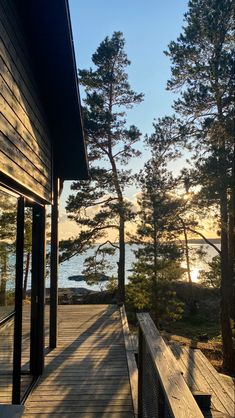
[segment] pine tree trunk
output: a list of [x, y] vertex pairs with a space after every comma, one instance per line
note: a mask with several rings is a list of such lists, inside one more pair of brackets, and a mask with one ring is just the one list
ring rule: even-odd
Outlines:
[[3, 250], [3, 255], [1, 260], [2, 264], [1, 274], [0, 291], [0, 306], [6, 306], [6, 291], [7, 273], [7, 250]]
[[121, 188], [119, 182], [116, 164], [112, 154], [112, 150], [110, 145], [109, 152], [109, 158], [112, 168], [113, 177], [114, 185], [117, 195], [119, 207], [119, 251], [118, 274], [118, 303], [125, 303], [125, 214], [123, 197]]
[[[234, 140], [233, 151], [232, 176], [232, 180], [230, 197], [229, 206], [229, 224], [228, 243], [229, 251], [228, 249], [229, 261], [229, 272], [232, 289], [231, 290], [231, 316], [235, 322], [235, 142]], [[235, 323], [234, 326], [235, 328]]]
[[[224, 139], [220, 138], [219, 146], [220, 148], [219, 167], [220, 171], [220, 185], [219, 189], [220, 203], [221, 233], [221, 281], [220, 292], [221, 296], [220, 305], [220, 316], [223, 351], [223, 369], [230, 372], [235, 372], [235, 361], [232, 330], [231, 315], [232, 308], [231, 307], [231, 297], [233, 290], [233, 284], [231, 279], [229, 253], [229, 233], [228, 229], [229, 221], [229, 209], [227, 177], [226, 165], [226, 161], [224, 157], [226, 149], [226, 145]], [[224, 126], [221, 98], [217, 98], [218, 119], [222, 127]]]
[[154, 211], [154, 276], [156, 280], [157, 278], [157, 234], [156, 219], [156, 215]]
[[6, 280], [4, 277], [1, 279], [0, 290], [0, 306], [5, 306], [6, 304]]
[[23, 298], [25, 301], [26, 297], [27, 286], [28, 278], [29, 269], [30, 259], [30, 252], [27, 253], [26, 262], [25, 273], [24, 277], [23, 292]]
[[190, 268], [189, 251], [188, 240], [186, 228], [184, 223], [183, 222], [183, 227], [185, 243], [185, 253], [186, 261], [187, 271], [188, 281], [190, 285], [191, 290], [192, 288], [192, 281]]
[[118, 273], [118, 302], [120, 303], [124, 303], [125, 301], [125, 221], [123, 211], [122, 211], [120, 215], [119, 232], [119, 252]]
[[181, 224], [182, 222], [184, 236], [185, 244], [184, 251], [185, 249], [185, 256], [186, 260], [187, 272], [189, 287], [189, 298], [188, 303], [189, 309], [191, 314], [194, 315], [197, 313], [197, 309], [196, 304], [194, 300], [193, 290], [191, 274], [190, 266], [189, 249], [188, 238], [186, 226], [184, 220], [180, 218]]
[[221, 328], [223, 348], [223, 367], [225, 371], [235, 372], [235, 364], [233, 345], [232, 331], [231, 316], [231, 304], [232, 284], [230, 279], [229, 268], [228, 245], [228, 233], [227, 229], [228, 221], [227, 200], [226, 189], [221, 192], [220, 201], [221, 225], [221, 286], [220, 290], [221, 294], [221, 303], [220, 310]]
[[[153, 308], [153, 312], [154, 318], [153, 318], [157, 328], [159, 328], [159, 316], [158, 305], [157, 307], [158, 302], [159, 301], [155, 300], [156, 292], [160, 291], [159, 290], [160, 285], [157, 279], [157, 266], [158, 268], [157, 261], [157, 235], [156, 216], [155, 208], [154, 210], [153, 216], [154, 218], [154, 235], [153, 239], [154, 247], [154, 272], [152, 280], [152, 295], [153, 299], [154, 299], [152, 304]], [[155, 202], [154, 204], [154, 209], [155, 207]]]
[[229, 266], [229, 272], [231, 287], [231, 291], [230, 296], [231, 296], [230, 300], [231, 314], [232, 318], [235, 319], [235, 303], [234, 296], [235, 276], [234, 278], [235, 272], [235, 225], [234, 221], [235, 219], [232, 206], [231, 208], [230, 206], [229, 218], [228, 237], [228, 246]]

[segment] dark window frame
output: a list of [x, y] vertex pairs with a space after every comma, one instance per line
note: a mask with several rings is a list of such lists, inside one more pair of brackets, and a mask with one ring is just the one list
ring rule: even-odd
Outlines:
[[[17, 199], [17, 207], [20, 196], [20, 194], [14, 191], [6, 185], [4, 183], [0, 182], [0, 193], [2, 192], [8, 195]], [[15, 313], [15, 301], [14, 303], [14, 309], [9, 313], [5, 315], [7, 316], [1, 317], [0, 318], [0, 327], [4, 325], [14, 317]], [[14, 288], [14, 301], [15, 299], [15, 286]], [[17, 232], [17, 221], [16, 223], [16, 234]], [[16, 207], [16, 211], [17, 213], [17, 209]]]

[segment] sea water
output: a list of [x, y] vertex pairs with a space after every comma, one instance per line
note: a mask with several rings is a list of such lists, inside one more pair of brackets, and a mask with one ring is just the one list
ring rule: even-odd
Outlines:
[[[83, 287], [94, 290], [101, 290], [105, 288], [106, 282], [104, 282], [100, 285], [89, 286], [85, 281], [79, 281], [69, 280], [69, 276], [81, 275], [84, 268], [84, 262], [87, 257], [94, 255], [95, 248], [89, 250], [83, 254], [74, 256], [69, 260], [64, 262], [59, 265], [59, 277], [58, 284], [60, 288]], [[200, 270], [208, 270], [208, 263], [217, 253], [215, 249], [206, 244], [197, 244], [189, 243], [190, 253], [190, 267], [192, 280], [197, 283]], [[132, 274], [133, 264], [135, 261], [135, 252], [139, 246], [135, 245], [126, 244], [126, 256], [125, 271], [126, 281], [128, 284], [128, 277]], [[7, 289], [14, 289], [15, 255], [11, 255], [8, 260], [9, 266], [9, 280], [7, 280]], [[105, 272], [105, 275], [117, 277], [117, 273], [118, 251], [113, 256], [109, 256], [110, 267], [109, 271]], [[197, 250], [201, 247], [205, 254], [203, 258], [194, 253]], [[48, 272], [46, 279], [46, 287], [50, 287], [50, 278]], [[27, 288], [31, 288], [30, 272], [29, 270], [29, 275]], [[183, 259], [181, 263], [182, 267], [186, 269], [186, 261]], [[47, 247], [47, 251], [49, 251], [49, 244]], [[218, 248], [221, 247], [217, 243]]]
[[[59, 287], [67, 288], [70, 287], [84, 287], [95, 290], [99, 290], [101, 286], [88, 286], [85, 281], [76, 281], [68, 280], [68, 276], [78, 275], [82, 274], [83, 267], [85, 258], [94, 254], [94, 250], [88, 250], [86, 253], [72, 257], [71, 259], [60, 264], [59, 269]], [[190, 243], [189, 245], [191, 252], [191, 260], [190, 265], [192, 280], [196, 282], [198, 281], [198, 277], [200, 270], [208, 270], [208, 262], [217, 254], [216, 250], [212, 247], [206, 244], [196, 244]], [[128, 283], [128, 278], [132, 273], [133, 264], [135, 260], [135, 252], [139, 246], [134, 245], [126, 244], [126, 263], [125, 268], [126, 276], [126, 280]], [[116, 254], [109, 258], [110, 263], [111, 267], [109, 272], [105, 272], [106, 275], [117, 277], [117, 273], [118, 251]], [[202, 248], [203, 252], [205, 252], [205, 257], [203, 258], [194, 253], [197, 249]], [[182, 263], [182, 267], [186, 268], [186, 263], [183, 259]], [[47, 280], [47, 286], [49, 286], [49, 277]], [[103, 282], [102, 287], [104, 288], [105, 284]], [[217, 244], [217, 245], [219, 249], [219, 245]]]

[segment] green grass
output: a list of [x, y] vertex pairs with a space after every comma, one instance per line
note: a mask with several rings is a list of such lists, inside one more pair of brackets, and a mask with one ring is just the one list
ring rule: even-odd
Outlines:
[[220, 341], [220, 328], [219, 323], [214, 322], [206, 320], [206, 319], [199, 315], [194, 315], [196, 316], [191, 316], [180, 320], [170, 324], [165, 328], [168, 328], [165, 330], [173, 334], [178, 335], [195, 340], [197, 340], [199, 336], [203, 334], [207, 334], [209, 340]]

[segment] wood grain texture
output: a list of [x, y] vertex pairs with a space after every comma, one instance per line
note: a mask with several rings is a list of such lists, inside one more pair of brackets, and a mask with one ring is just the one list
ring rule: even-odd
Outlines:
[[[17, 10], [12, 0], [0, 0], [0, 9], [1, 13], [0, 18], [1, 35], [0, 37], [3, 42], [5, 46], [5, 49], [11, 58], [10, 61], [13, 61], [17, 68], [17, 71], [24, 80], [27, 87], [30, 91], [34, 101], [37, 101], [38, 97], [37, 85], [36, 85], [32, 69], [30, 55], [28, 51], [27, 44], [24, 34], [24, 29], [19, 18]], [[37, 103], [37, 107], [43, 115], [43, 110], [40, 103], [41, 102]], [[18, 39], [21, 38], [21, 41]]]
[[42, 109], [40, 101], [40, 97], [34, 77], [30, 58], [27, 49], [27, 44], [24, 39], [23, 31], [18, 17], [12, 1], [0, 0], [0, 68], [1, 72], [0, 81], [0, 117], [1, 153], [0, 170], [11, 178], [37, 195], [49, 202], [51, 201], [51, 172], [52, 162], [51, 141], [45, 116]]
[[51, 418], [55, 416], [66, 417], [72, 416], [91, 417], [134, 418], [131, 393], [120, 312], [115, 306], [101, 305], [68, 305], [58, 307], [58, 344], [57, 348], [48, 352], [45, 358], [45, 371], [38, 384], [26, 402], [24, 416], [25, 418], [42, 416]]
[[38, 101], [35, 101], [25, 81], [21, 78], [21, 74], [19, 73], [18, 69], [15, 64], [12, 60], [0, 38], [0, 46], [1, 44], [0, 53], [0, 69], [1, 75], [9, 87], [17, 101], [22, 105], [22, 107], [26, 108], [31, 120], [32, 120], [36, 127], [40, 132], [43, 138], [47, 138], [49, 134], [46, 126], [45, 117], [37, 107]]
[[38, 172], [38, 175], [41, 175], [47, 178], [51, 175], [51, 168], [49, 163], [49, 167], [46, 166], [44, 161], [41, 159], [40, 155], [36, 154], [33, 149], [32, 144], [27, 144], [22, 137], [20, 139], [17, 132], [4, 116], [0, 112], [0, 127], [1, 141], [6, 142], [7, 140], [12, 147], [18, 148], [19, 152], [20, 152], [24, 155], [26, 159], [28, 159], [36, 172]]
[[138, 417], [138, 370], [135, 358], [134, 349], [132, 342], [131, 336], [130, 334], [128, 322], [124, 306], [123, 306], [121, 307], [120, 308], [120, 312], [122, 324], [126, 353], [130, 381], [132, 397], [133, 402], [133, 406], [135, 417]]
[[[14, 321], [14, 317], [4, 324], [0, 329], [0, 404], [11, 403], [12, 391], [12, 379], [13, 357], [13, 337]], [[29, 358], [29, 337], [30, 323], [29, 319], [30, 305], [25, 305], [23, 309], [23, 313], [22, 348], [22, 370], [28, 370]], [[21, 383], [22, 395], [27, 387], [31, 382], [32, 379], [30, 375], [22, 375]]]
[[235, 403], [234, 396], [234, 384], [233, 387], [225, 382], [200, 350], [182, 346], [176, 343], [171, 343], [170, 347], [183, 374], [184, 379], [192, 391], [206, 392], [211, 393], [211, 399], [212, 409], [231, 417], [233, 417], [235, 411], [234, 407]]
[[[38, 417], [43, 416], [44, 418], [76, 416], [90, 418], [100, 417], [123, 418], [134, 418], [133, 406], [120, 312], [116, 307], [105, 305], [70, 305], [58, 307], [58, 345], [56, 349], [49, 351], [48, 345], [49, 317], [49, 309], [46, 305], [45, 314], [46, 354], [45, 359], [45, 370], [37, 385], [27, 401], [25, 407], [24, 417]], [[0, 378], [0, 403], [10, 402], [11, 396], [12, 339], [13, 321], [0, 330], [0, 362], [5, 367], [1, 369]], [[29, 357], [29, 321], [30, 305], [25, 305], [24, 309], [23, 332], [23, 352], [22, 361], [23, 369], [27, 370]], [[23, 376], [22, 385], [24, 387], [29, 376]]]
[[8, 85], [2, 76], [0, 76], [0, 88], [1, 100], [0, 104], [2, 113], [5, 115], [9, 115], [9, 122], [14, 126], [18, 126], [22, 125], [22, 132], [27, 132], [27, 136], [25, 135], [22, 137], [26, 136], [26, 142], [32, 146], [32, 150], [37, 154], [41, 154], [46, 161], [49, 167], [50, 157], [50, 142], [45, 143], [42, 136], [37, 128], [30, 118], [28, 110], [24, 104], [22, 98], [21, 101], [17, 101], [13, 93], [10, 89]]
[[142, 313], [137, 315], [139, 324], [152, 359], [153, 365], [160, 381], [165, 395], [165, 399], [171, 412], [173, 417], [182, 418], [188, 417], [193, 418], [202, 418], [203, 416], [199, 408], [196, 403], [190, 390], [182, 376], [178, 365], [169, 347], [168, 348], [149, 315], [150, 314]]
[[51, 192], [46, 189], [31, 176], [21, 168], [20, 164], [16, 164], [13, 160], [8, 158], [7, 154], [0, 151], [0, 171], [5, 174], [9, 177], [17, 181], [17, 183], [30, 190], [35, 194], [49, 202], [51, 201]]

